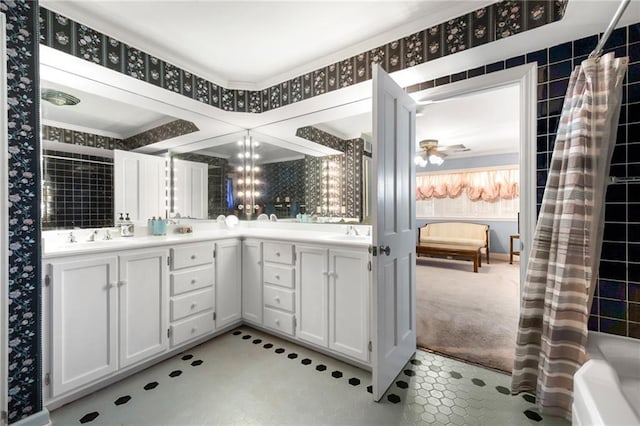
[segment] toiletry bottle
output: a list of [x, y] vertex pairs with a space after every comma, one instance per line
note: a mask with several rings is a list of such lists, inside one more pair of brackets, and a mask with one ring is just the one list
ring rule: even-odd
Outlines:
[[129, 213], [127, 213], [126, 212], [123, 226], [120, 228], [124, 230], [121, 236], [130, 237], [134, 236], [134, 225], [132, 221], [129, 216]]

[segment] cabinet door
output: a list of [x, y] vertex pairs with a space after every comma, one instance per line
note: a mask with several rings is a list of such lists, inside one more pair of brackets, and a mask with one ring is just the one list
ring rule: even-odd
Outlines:
[[178, 213], [183, 217], [204, 218], [208, 218], [208, 165], [205, 163], [201, 163], [183, 160], [173, 159], [173, 165], [172, 198], [173, 212]]
[[135, 222], [143, 222], [152, 217], [165, 216], [166, 210], [166, 160], [162, 157], [142, 154], [125, 151], [114, 150], [114, 214], [116, 219], [120, 213], [129, 213], [131, 219]]
[[296, 314], [297, 320], [296, 335], [299, 339], [324, 346], [328, 346], [328, 321], [327, 317], [328, 309], [328, 249], [305, 246], [296, 246], [297, 263], [296, 268], [297, 279], [296, 298]]
[[262, 276], [262, 242], [255, 240], [249, 239], [242, 242], [242, 318], [253, 323], [262, 324], [262, 311], [263, 299]]
[[50, 333], [51, 339], [51, 373], [52, 396], [57, 396], [86, 384], [92, 383], [116, 371], [118, 367], [117, 358], [117, 299], [117, 283], [116, 256], [105, 255], [98, 258], [80, 258], [74, 261], [51, 262], [51, 293], [52, 297]]
[[119, 309], [120, 327], [119, 340], [120, 366], [125, 367], [166, 351], [168, 347], [168, 316], [169, 293], [167, 265], [168, 250], [164, 249], [156, 250], [142, 250], [119, 256]]
[[216, 243], [216, 265], [215, 294], [216, 318], [216, 328], [219, 329], [228, 325], [241, 319], [241, 242], [237, 240], [229, 240]]
[[329, 347], [333, 350], [363, 361], [369, 361], [368, 341], [370, 337], [369, 332], [370, 316], [370, 274], [367, 266], [369, 258], [367, 252], [362, 252], [331, 249], [329, 255]]

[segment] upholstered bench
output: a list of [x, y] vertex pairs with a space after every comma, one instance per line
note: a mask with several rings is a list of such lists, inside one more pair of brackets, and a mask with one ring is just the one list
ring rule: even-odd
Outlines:
[[441, 222], [431, 223], [419, 228], [418, 242], [422, 244], [426, 243], [433, 244], [441, 244], [453, 246], [476, 247], [484, 248], [486, 253], [487, 263], [490, 263], [490, 229], [489, 225], [475, 223], [450, 221], [452, 222]]

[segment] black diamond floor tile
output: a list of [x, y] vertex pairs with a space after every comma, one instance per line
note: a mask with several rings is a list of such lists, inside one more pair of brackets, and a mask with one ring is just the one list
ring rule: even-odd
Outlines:
[[407, 369], [406, 369], [403, 371], [405, 375], [411, 377], [416, 375], [416, 374], [413, 370]]
[[306, 365], [310, 365], [312, 362], [312, 360], [308, 358], [305, 358], [301, 360], [301, 364]]
[[79, 422], [83, 424], [86, 423], [91, 422], [96, 419], [99, 415], [99, 413], [94, 411], [83, 416], [79, 421]]
[[268, 343], [263, 346], [265, 349], [269, 349], [273, 347], [273, 344], [269, 343]]
[[452, 378], [459, 379], [463, 377], [461, 373], [454, 371], [452, 371], [449, 373]]
[[295, 353], [290, 353], [288, 356], [289, 359], [295, 359], [299, 356]]
[[328, 368], [324, 365], [322, 364], [320, 364], [316, 366], [316, 370], [319, 371], [324, 371]]
[[393, 394], [389, 394], [387, 397], [388, 401], [392, 402], [392, 403], [396, 404], [400, 402], [401, 402], [401, 398], [397, 395]]
[[530, 410], [526, 410], [525, 412], [524, 410], [524, 415], [531, 420], [538, 422], [542, 420], [543, 419], [537, 412]]
[[156, 381], [148, 383], [144, 386], [144, 390], [146, 391], [154, 389], [159, 385], [158, 382], [154, 382]]
[[367, 386], [367, 391], [368, 393], [372, 393], [372, 385], [368, 385], [370, 386]]
[[341, 378], [343, 375], [344, 374], [340, 371], [336, 370], [331, 373], [332, 377], [337, 378]]
[[530, 403], [534, 404], [536, 403], [536, 399], [535, 396], [528, 394], [523, 394], [522, 397], [524, 400]]
[[397, 387], [404, 389], [408, 388], [408, 383], [400, 380], [396, 382]]
[[127, 395], [125, 396], [120, 397], [113, 403], [117, 406], [125, 404], [131, 400], [131, 396]]
[[260, 339], [256, 339], [251, 342], [254, 344], [259, 344], [263, 341]]
[[198, 366], [203, 364], [203, 361], [201, 360], [196, 360], [191, 363], [192, 366]]
[[183, 360], [188, 360], [193, 358], [193, 355], [192, 354], [188, 354], [183, 356], [180, 358]]
[[238, 330], [236, 331], [235, 331], [231, 334], [235, 335], [239, 335], [243, 333], [242, 332]]
[[510, 394], [510, 390], [507, 388], [503, 386], [496, 386], [496, 390], [500, 393], [505, 395], [509, 395]]
[[251, 335], [244, 335], [242, 338], [242, 339], [247, 340], [251, 338]]
[[474, 385], [482, 387], [486, 385], [486, 384], [483, 380], [475, 378], [474, 379], [473, 377], [472, 382]]
[[176, 370], [172, 371], [169, 375], [171, 377], [177, 377], [181, 375], [182, 373], [182, 371], [180, 370]]
[[422, 363], [421, 361], [416, 359], [412, 359], [411, 361], [410, 359], [411, 364], [416, 365], [421, 365]]
[[353, 386], [357, 386], [361, 383], [360, 379], [356, 378], [350, 378], [348, 382], [349, 384]]
[[275, 351], [275, 353], [281, 354], [285, 352], [285, 349], [281, 348], [277, 348]]

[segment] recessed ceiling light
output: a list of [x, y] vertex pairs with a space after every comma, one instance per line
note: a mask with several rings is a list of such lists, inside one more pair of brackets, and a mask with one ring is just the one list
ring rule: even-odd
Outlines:
[[72, 106], [78, 104], [80, 101], [80, 99], [67, 93], [57, 90], [45, 88], [41, 92], [41, 98], [57, 106]]

